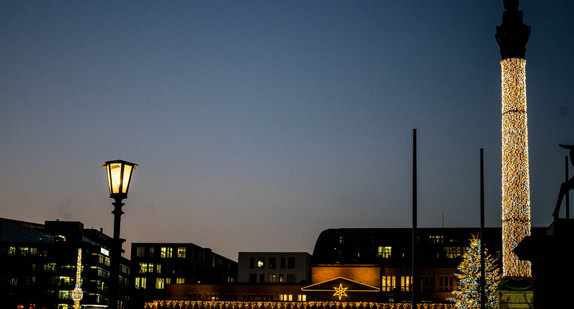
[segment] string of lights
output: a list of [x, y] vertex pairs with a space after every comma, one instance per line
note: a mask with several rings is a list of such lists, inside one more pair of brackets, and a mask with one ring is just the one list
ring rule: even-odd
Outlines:
[[526, 60], [519, 58], [508, 58], [501, 61], [502, 81], [502, 233], [503, 255], [503, 277], [531, 277], [531, 270], [530, 261], [520, 261], [513, 250], [522, 239], [530, 234], [531, 225], [530, 220], [530, 192], [528, 142], [527, 115], [526, 106], [526, 73], [525, 68]]
[[83, 298], [83, 291], [81, 288], [81, 280], [82, 258], [82, 250], [80, 247], [77, 254], [76, 275], [75, 287], [72, 293], [72, 298], [74, 301], [74, 309], [80, 309], [80, 302]]
[[[274, 301], [201, 301], [179, 300], [156, 300], [156, 301], [145, 303], [144, 309], [326, 309], [330, 308], [345, 309], [411, 309], [412, 303], [390, 303], [368, 302], [351, 302], [329, 301], [280, 302]], [[417, 309], [456, 309], [455, 305], [450, 303], [422, 303], [417, 305]]]

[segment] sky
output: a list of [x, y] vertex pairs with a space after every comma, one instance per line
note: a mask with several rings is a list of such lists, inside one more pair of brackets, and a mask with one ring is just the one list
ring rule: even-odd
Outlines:
[[[378, 228], [411, 227], [412, 191], [412, 134], [417, 129], [419, 227], [478, 227], [480, 148], [484, 148], [486, 226], [501, 226], [500, 54], [494, 35], [502, 20], [503, 1], [438, 0], [434, 1], [347, 0], [231, 1], [5, 1], [0, 1], [0, 99], [0, 217], [38, 223], [57, 219], [83, 222], [86, 228], [101, 228], [109, 235], [113, 235], [113, 208], [102, 163], [119, 159], [137, 163], [122, 218], [121, 230], [128, 256], [131, 242], [191, 242], [236, 261], [238, 252], [311, 252], [321, 231], [331, 228]], [[568, 1], [522, 0], [525, 24], [532, 26], [526, 57], [531, 190], [532, 226], [549, 227], [560, 184], [564, 179], [564, 158], [568, 153], [557, 144], [574, 144], [574, 112], [571, 93], [574, 82], [574, 6]]]

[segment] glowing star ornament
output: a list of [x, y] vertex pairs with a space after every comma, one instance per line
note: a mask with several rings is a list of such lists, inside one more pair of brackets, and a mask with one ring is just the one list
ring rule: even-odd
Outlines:
[[335, 293], [334, 292], [333, 296], [338, 296], [338, 299], [340, 300], [343, 298], [341, 297], [345, 297], [349, 296], [346, 294], [347, 289], [349, 288], [343, 286], [341, 282], [338, 287], [334, 287]]

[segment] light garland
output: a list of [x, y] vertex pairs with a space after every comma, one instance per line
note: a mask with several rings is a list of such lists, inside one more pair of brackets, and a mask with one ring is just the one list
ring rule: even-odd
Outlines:
[[530, 235], [530, 199], [527, 116], [526, 107], [526, 74], [525, 70], [526, 60], [519, 58], [508, 58], [501, 61], [502, 81], [502, 234], [503, 256], [503, 277], [531, 277], [531, 266], [529, 261], [521, 261], [513, 251], [523, 238]]
[[81, 278], [82, 256], [82, 249], [80, 248], [79, 247], [77, 255], [76, 276], [75, 288], [72, 292], [72, 298], [74, 301], [74, 309], [80, 309], [80, 302], [83, 298], [83, 292], [81, 288]]
[[[330, 308], [345, 309], [412, 309], [412, 303], [390, 303], [368, 302], [324, 301], [289, 302], [273, 301], [208, 301], [172, 300], [157, 300], [144, 303], [144, 309], [326, 309]], [[418, 303], [416, 309], [456, 309], [455, 305], [451, 303]]]

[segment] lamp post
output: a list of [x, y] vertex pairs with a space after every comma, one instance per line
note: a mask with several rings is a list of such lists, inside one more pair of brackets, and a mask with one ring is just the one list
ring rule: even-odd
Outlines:
[[123, 205], [122, 201], [127, 195], [133, 170], [139, 165], [122, 160], [106, 161], [102, 166], [106, 168], [110, 198], [114, 199], [113, 203], [114, 209], [112, 212], [114, 215], [114, 229], [111, 250], [109, 289], [109, 303], [108, 307], [111, 309], [117, 309], [119, 284], [120, 274], [119, 270], [122, 246], [123, 241], [120, 237], [120, 225]]

